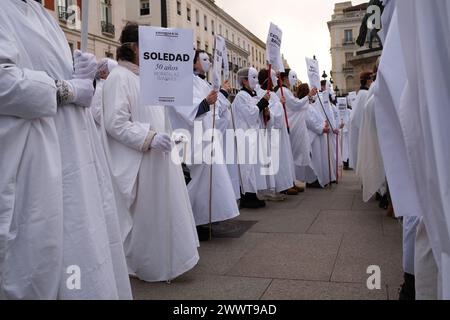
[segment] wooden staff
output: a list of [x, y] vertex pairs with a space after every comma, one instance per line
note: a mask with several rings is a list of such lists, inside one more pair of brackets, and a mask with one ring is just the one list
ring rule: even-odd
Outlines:
[[211, 157], [210, 172], [210, 176], [209, 197], [209, 239], [211, 242], [212, 238], [212, 212], [213, 198], [212, 200], [213, 194], [212, 190], [213, 188], [213, 158], [215, 157], [214, 150], [215, 137], [216, 115], [216, 104], [214, 104], [213, 109], [213, 126], [212, 130], [211, 147]]
[[[288, 117], [287, 112], [286, 105], [285, 103], [281, 104], [283, 105], [284, 112], [286, 125], [287, 127], [288, 134], [290, 134], [290, 129]], [[281, 77], [278, 77], [278, 79], [281, 95], [283, 99], [284, 97], [284, 92]]]
[[[172, 240], [173, 235], [172, 224], [172, 216], [167, 214], [168, 224], [168, 239], [169, 247], [168, 245], [169, 250], [168, 261], [169, 268], [168, 268], [170, 276], [173, 274], [172, 265], [173, 265], [172, 260]], [[167, 134], [171, 135], [171, 127], [169, 115], [169, 107], [165, 105], [164, 110], [164, 129]], [[166, 179], [165, 188], [166, 188], [165, 193], [167, 195], [171, 194], [170, 176]], [[167, 164], [171, 164], [171, 153], [163, 155]], [[171, 284], [172, 279], [168, 279], [166, 284]]]
[[339, 134], [340, 133], [336, 134], [336, 183], [339, 184]]

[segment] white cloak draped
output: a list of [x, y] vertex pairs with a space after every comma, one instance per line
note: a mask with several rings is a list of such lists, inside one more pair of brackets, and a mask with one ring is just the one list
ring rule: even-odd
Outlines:
[[121, 209], [120, 215], [130, 215], [120, 220], [132, 222], [130, 226], [122, 226], [123, 230], [129, 230], [123, 239], [129, 270], [143, 280], [149, 282], [165, 281], [174, 279], [193, 268], [199, 260], [197, 249], [199, 245], [192, 212], [181, 166], [175, 164], [169, 155], [156, 150], [141, 152], [150, 131], [170, 133], [170, 128], [165, 128], [164, 108], [155, 106], [140, 106], [139, 101], [139, 93], [140, 87], [139, 76], [124, 67], [120, 66], [113, 70], [104, 85], [103, 98], [105, 125], [108, 135], [109, 157], [112, 175], [118, 190], [117, 200]]
[[368, 95], [368, 90], [359, 90], [357, 96], [356, 101], [351, 114], [350, 125], [350, 130], [349, 134], [350, 138], [350, 153], [349, 164], [350, 168], [355, 169], [356, 171], [358, 158], [359, 134], [360, 128], [362, 120], [364, 107], [367, 101]]
[[[211, 111], [196, 119], [197, 112], [200, 104], [208, 95], [212, 90], [212, 86], [206, 81], [193, 74], [194, 80], [194, 98], [193, 105], [174, 108], [170, 108], [170, 114], [173, 130], [180, 129], [188, 131], [193, 139], [191, 149], [191, 158], [188, 164], [191, 174], [192, 181], [188, 185], [188, 190], [197, 226], [210, 223], [209, 203], [210, 199], [210, 165], [203, 161], [210, 157], [212, 131], [213, 123], [213, 106], [211, 106]], [[235, 218], [239, 215], [239, 210], [237, 204], [235, 191], [226, 164], [218, 150], [223, 150], [222, 142], [215, 138], [215, 161], [212, 172], [212, 222], [217, 222], [224, 221]], [[223, 111], [229, 107], [230, 102], [219, 92], [219, 98], [216, 104], [216, 117], [224, 116]], [[204, 127], [202, 132], [194, 132], [196, 122]], [[200, 157], [201, 163], [193, 163]], [[204, 134], [205, 141], [202, 140]]]
[[[300, 180], [304, 180], [304, 175], [300, 173], [305, 171], [303, 169], [311, 164], [311, 146], [306, 120], [308, 112], [309, 102], [309, 98], [305, 97], [302, 99], [297, 99], [288, 88], [284, 88], [284, 93], [286, 100], [286, 104], [288, 115], [290, 130], [290, 139], [296, 175], [296, 179]], [[277, 90], [278, 97], [281, 97], [281, 90]]]
[[311, 154], [311, 165], [305, 169], [305, 181], [308, 183], [314, 183], [317, 179], [319, 183], [323, 188], [330, 183], [329, 173], [327, 136], [323, 132], [325, 121], [324, 113], [321, 109], [320, 103], [317, 99], [314, 103], [309, 106], [306, 122], [310, 138], [312, 151]]
[[[259, 100], [257, 97], [252, 97], [248, 92], [241, 90], [236, 96], [233, 102], [232, 107], [235, 118], [236, 129], [244, 133], [252, 133], [256, 135], [256, 139], [246, 139], [245, 146], [238, 148], [237, 157], [240, 163], [240, 168], [242, 180], [242, 189], [243, 193], [255, 193], [267, 189], [266, 181], [262, 181], [260, 167], [258, 159], [259, 131], [264, 126], [262, 118], [257, 104]], [[250, 159], [251, 150], [256, 151], [256, 159]]]
[[[269, 107], [271, 111], [271, 124], [267, 129], [267, 133], [270, 137], [267, 141], [269, 145], [267, 147], [269, 151], [272, 145], [277, 146], [276, 150], [272, 150], [279, 153], [277, 155], [271, 154], [272, 160], [273, 161], [274, 157], [278, 157], [279, 168], [278, 172], [274, 172], [274, 185], [268, 186], [268, 188], [279, 192], [292, 188], [296, 177], [295, 178], [294, 162], [292, 153], [290, 137], [287, 128], [283, 106], [278, 96], [274, 92], [270, 92], [270, 96]], [[262, 99], [267, 91], [259, 88], [256, 91], [258, 99]], [[279, 137], [279, 141], [274, 141], [272, 130], [278, 131]], [[266, 141], [260, 141], [263, 143]]]
[[[0, 48], [0, 57], [3, 69], [7, 65], [7, 71], [2, 70], [0, 95], [9, 94], [2, 103], [3, 115], [13, 115], [10, 110], [15, 110], [17, 118], [2, 117], [2, 130], [8, 130], [8, 136], [0, 135], [2, 139], [14, 134], [15, 147], [2, 141], [1, 146], [12, 150], [4, 154], [11, 158], [5, 161], [6, 183], [2, 182], [1, 193], [6, 205], [0, 212], [9, 225], [2, 224], [2, 230], [6, 230], [8, 254], [5, 261], [1, 254], [5, 244], [0, 242], [0, 261], [2, 269], [0, 295], [7, 298], [54, 299], [131, 299], [131, 290], [118, 228], [117, 215], [113, 199], [112, 187], [101, 150], [100, 141], [96, 135], [94, 122], [86, 109], [72, 105], [60, 106], [56, 111], [56, 92], [53, 79], [71, 79], [73, 71], [72, 57], [66, 39], [57, 22], [38, 2], [8, 1], [2, 3], [0, 25], [2, 41]], [[81, 272], [81, 290], [70, 290], [66, 282], [69, 276], [67, 272], [73, 266], [77, 266]], [[12, 173], [17, 177], [13, 180], [9, 179]], [[25, 122], [25, 118], [37, 120]], [[19, 201], [11, 202], [12, 197]], [[0, 241], [5, 233], [1, 232]], [[53, 115], [53, 119], [45, 118]]]
[[358, 155], [357, 174], [361, 179], [363, 187], [363, 201], [368, 202], [382, 187], [385, 183], [386, 180], [384, 167], [378, 140], [377, 130], [375, 116], [376, 109], [375, 104], [375, 98], [371, 94], [365, 107], [363, 118], [360, 130]]
[[440, 281], [442, 292], [439, 292], [439, 298], [450, 299], [450, 171], [448, 163], [450, 156], [450, 149], [448, 141], [448, 123], [450, 119], [450, 110], [448, 106], [450, 99], [450, 92], [449, 88], [450, 76], [445, 67], [450, 63], [450, 46], [448, 34], [450, 33], [450, 4], [446, 1], [409, 1], [399, 0], [397, 3], [400, 35], [407, 78], [407, 83], [400, 105], [400, 119], [405, 137], [407, 153], [412, 169], [414, 180], [417, 187], [421, 187], [419, 195], [421, 202], [426, 205], [427, 210], [423, 212], [423, 217], [440, 273]]

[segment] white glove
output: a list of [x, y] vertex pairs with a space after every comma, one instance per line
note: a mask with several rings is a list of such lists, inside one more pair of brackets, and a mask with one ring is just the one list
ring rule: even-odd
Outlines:
[[65, 81], [67, 84], [72, 94], [70, 98], [66, 103], [71, 103], [83, 107], [90, 107], [94, 94], [94, 89], [93, 82], [89, 79], [74, 79]]
[[158, 133], [154, 136], [153, 140], [151, 144], [151, 148], [154, 149], [158, 150], [162, 152], [167, 153], [171, 152], [172, 148], [172, 145], [170, 136], [164, 133]]
[[73, 79], [88, 79], [93, 81], [95, 77], [97, 70], [97, 61], [94, 55], [87, 53], [83, 53], [77, 49], [74, 53], [74, 70]]

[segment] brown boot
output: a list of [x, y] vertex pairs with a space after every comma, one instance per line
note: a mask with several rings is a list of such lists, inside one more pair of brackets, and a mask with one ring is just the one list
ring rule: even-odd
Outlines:
[[291, 196], [295, 196], [299, 194], [299, 193], [294, 187], [292, 188], [291, 188], [281, 193], [284, 194]]
[[395, 219], [395, 215], [394, 210], [392, 203], [390, 203], [388, 208], [387, 211], [387, 215], [388, 217], [393, 218]]

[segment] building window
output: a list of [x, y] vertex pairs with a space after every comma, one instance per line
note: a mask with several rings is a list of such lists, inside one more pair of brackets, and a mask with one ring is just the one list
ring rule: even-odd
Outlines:
[[111, 0], [102, 0], [101, 3], [101, 13], [102, 19], [101, 23], [102, 33], [113, 37], [115, 36], [115, 27], [113, 23], [112, 22], [112, 9]]
[[204, 15], [204, 30], [207, 31], [208, 31], [208, 20], [206, 15]]
[[233, 33], [232, 35], [232, 41], [234, 44], [235, 41], [235, 37]]
[[187, 20], [190, 21], [191, 21], [191, 9], [190, 4], [187, 4]]
[[196, 25], [199, 26], [200, 26], [200, 17], [199, 10], [196, 10]]
[[177, 0], [177, 14], [181, 16], [182, 14], [182, 7], [181, 0]]
[[211, 25], [212, 35], [215, 35], [215, 25], [214, 20], [211, 20]]
[[206, 42], [205, 44], [205, 52], [208, 53], [209, 51], [209, 46]]
[[344, 42], [347, 43], [352, 43], [353, 41], [353, 30], [345, 30], [344, 33]]
[[105, 53], [105, 57], [107, 58], [114, 59], [114, 54], [112, 52], [108, 51], [106, 52]]
[[197, 50], [200, 50], [201, 45], [201, 41], [199, 40], [197, 40]]
[[140, 3], [140, 15], [143, 16], [150, 15], [150, 1], [148, 0], [141, 0]]
[[229, 39], [229, 33], [227, 29], [226, 32], [226, 39]]
[[219, 35], [222, 36], [222, 26], [220, 23], [219, 28]]

